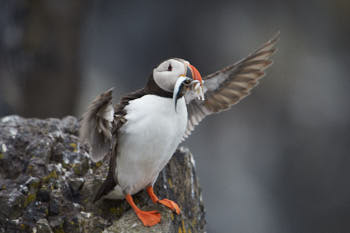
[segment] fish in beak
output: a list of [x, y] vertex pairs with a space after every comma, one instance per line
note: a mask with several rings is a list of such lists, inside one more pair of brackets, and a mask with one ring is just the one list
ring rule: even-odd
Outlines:
[[194, 91], [197, 96], [198, 99], [203, 100], [204, 100], [203, 83], [202, 77], [201, 76], [199, 72], [193, 65], [189, 64], [188, 63], [185, 73], [186, 74], [180, 75], [175, 84], [173, 94], [173, 100], [175, 109], [175, 113], [176, 111], [177, 101], [179, 97], [183, 96], [186, 91], [190, 90]]
[[192, 78], [193, 80], [191, 84], [192, 89], [196, 94], [198, 99], [203, 101], [204, 99], [203, 82], [201, 75], [197, 69], [193, 66], [190, 64], [189, 63], [189, 67], [190, 69], [192, 74]]

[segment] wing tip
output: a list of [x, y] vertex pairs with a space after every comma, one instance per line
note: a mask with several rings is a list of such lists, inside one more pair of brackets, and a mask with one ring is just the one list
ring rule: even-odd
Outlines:
[[114, 87], [109, 88], [107, 91], [104, 92], [104, 93], [109, 95], [107, 96], [112, 96], [113, 90], [114, 92]]
[[105, 101], [110, 101], [112, 100], [114, 87], [110, 88], [102, 93], [95, 98], [98, 99], [100, 98]]
[[266, 43], [265, 42], [263, 46], [260, 47], [262, 48], [269, 47], [267, 46], [272, 45], [271, 48], [272, 50], [273, 48], [273, 47], [280, 39], [280, 30], [278, 30]]
[[280, 36], [281, 34], [280, 30], [276, 30], [278, 31], [272, 36], [273, 37], [269, 40], [273, 43], [278, 42], [280, 40]]
[[271, 55], [273, 55], [277, 50], [277, 48], [275, 46], [280, 39], [280, 31], [277, 31], [270, 39], [257, 49], [251, 54], [255, 54], [261, 51], [271, 51]]

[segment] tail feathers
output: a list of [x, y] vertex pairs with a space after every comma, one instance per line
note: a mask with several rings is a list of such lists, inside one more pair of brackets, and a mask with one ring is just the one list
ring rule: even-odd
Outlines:
[[87, 112], [83, 115], [81, 123], [80, 132], [80, 139], [83, 141], [88, 141], [92, 148], [92, 154], [91, 159], [95, 162], [102, 160], [105, 156], [109, 152], [111, 148], [112, 130], [112, 124], [114, 117], [114, 109], [112, 103], [112, 97], [113, 87], [105, 92], [96, 97], [93, 101], [88, 108]]

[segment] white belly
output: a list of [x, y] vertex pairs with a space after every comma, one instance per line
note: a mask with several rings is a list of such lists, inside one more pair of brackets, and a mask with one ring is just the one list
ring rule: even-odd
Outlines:
[[187, 125], [187, 110], [184, 97], [179, 99], [177, 105], [177, 110], [175, 113], [174, 105], [171, 98], [160, 97], [153, 95], [146, 95], [141, 98], [130, 101], [126, 108], [127, 113], [126, 117], [127, 123], [120, 129], [118, 150], [116, 175], [119, 184], [116, 188], [115, 191], [120, 193], [121, 190], [132, 195], [149, 185], [154, 183], [159, 173], [168, 162], [175, 151], [183, 136]]

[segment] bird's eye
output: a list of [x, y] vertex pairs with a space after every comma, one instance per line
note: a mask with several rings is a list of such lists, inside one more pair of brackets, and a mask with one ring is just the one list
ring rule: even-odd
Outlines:
[[170, 63], [168, 66], [168, 70], [167, 68], [168, 71], [172, 71], [172, 67]]
[[187, 79], [183, 82], [188, 85], [189, 84], [192, 82], [190, 79]]

